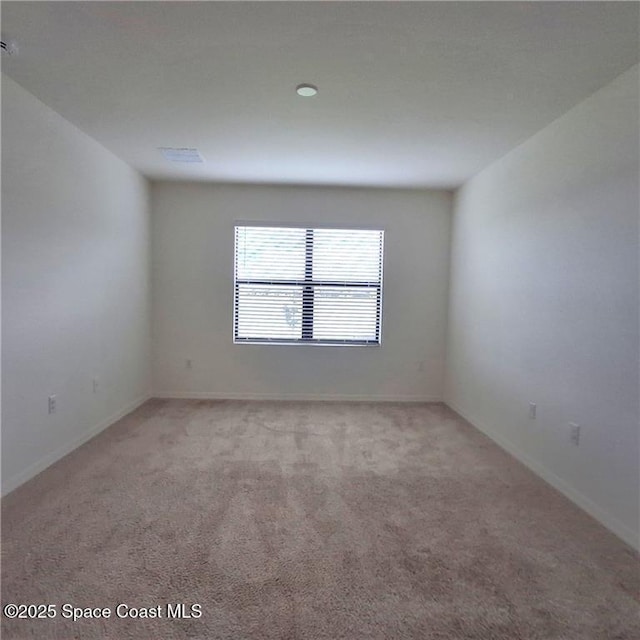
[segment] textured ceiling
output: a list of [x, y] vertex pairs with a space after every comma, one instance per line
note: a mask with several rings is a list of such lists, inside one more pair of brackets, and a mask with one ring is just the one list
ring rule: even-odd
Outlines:
[[[20, 55], [3, 58], [3, 72], [148, 177], [253, 182], [431, 187], [455, 187], [638, 62], [638, 3], [595, 2], [471, 2], [6, 2], [2, 3], [2, 35], [17, 40]], [[157, 147], [197, 147], [207, 161], [203, 164], [171, 165]], [[295, 86], [303, 81], [319, 86], [319, 95], [306, 99], [296, 96]]]

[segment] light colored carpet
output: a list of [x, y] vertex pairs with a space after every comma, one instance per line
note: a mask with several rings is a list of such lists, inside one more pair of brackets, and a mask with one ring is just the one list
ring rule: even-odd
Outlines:
[[[180, 401], [151, 401], [7, 497], [3, 502], [3, 603], [54, 603], [59, 608], [56, 620], [2, 620], [3, 638], [73, 639], [325, 639], [630, 640], [640, 638], [640, 563], [632, 550], [442, 405]], [[84, 607], [153, 607], [177, 602], [202, 605], [201, 619], [122, 619], [67, 621], [59, 616], [64, 602]]]

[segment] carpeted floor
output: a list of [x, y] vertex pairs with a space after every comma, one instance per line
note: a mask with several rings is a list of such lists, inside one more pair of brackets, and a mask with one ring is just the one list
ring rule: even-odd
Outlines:
[[[640, 638], [640, 563], [632, 550], [442, 405], [180, 401], [151, 401], [7, 497], [2, 503], [2, 598], [4, 603], [55, 603], [57, 615], [53, 620], [2, 620], [3, 639], [94, 639], [357, 640], [361, 639], [618, 640]], [[66, 620], [61, 617], [65, 602], [80, 607], [111, 607], [111, 619]], [[161, 607], [162, 619], [114, 618], [119, 602], [131, 607]], [[167, 619], [166, 603], [201, 604], [201, 618]]]

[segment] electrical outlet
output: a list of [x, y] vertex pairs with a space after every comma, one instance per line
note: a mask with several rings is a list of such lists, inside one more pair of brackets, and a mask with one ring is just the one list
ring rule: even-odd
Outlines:
[[48, 397], [48, 413], [53, 415], [56, 411], [56, 395], [52, 395]]
[[570, 442], [576, 446], [578, 446], [580, 441], [580, 425], [576, 423], [569, 423], [570, 433]]
[[94, 394], [99, 392], [99, 382], [98, 378], [93, 378], [92, 382], [93, 392]]
[[529, 418], [533, 420], [536, 419], [537, 407], [536, 403], [530, 402], [529, 405]]

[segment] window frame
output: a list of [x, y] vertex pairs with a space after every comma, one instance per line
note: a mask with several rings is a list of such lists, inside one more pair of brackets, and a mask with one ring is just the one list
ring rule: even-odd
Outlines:
[[[383, 292], [386, 230], [379, 226], [349, 225], [351, 224], [303, 223], [238, 221], [233, 224], [233, 344], [246, 344], [302, 346], [382, 347], [383, 319]], [[236, 230], [239, 227], [255, 227], [297, 229], [305, 229], [305, 276], [303, 280], [287, 279], [238, 279], [236, 271], [237, 263]], [[380, 248], [380, 273], [379, 282], [365, 281], [344, 282], [340, 281], [313, 280], [313, 231], [321, 229], [359, 231], [377, 231], [381, 233]], [[277, 286], [301, 286], [303, 295], [301, 336], [308, 335], [299, 339], [283, 338], [244, 338], [238, 336], [239, 316], [238, 306], [240, 285], [258, 285], [267, 283]], [[370, 340], [315, 339], [307, 337], [313, 330], [313, 289], [320, 286], [342, 287], [349, 288], [358, 287], [373, 288], [377, 289], [376, 310], [376, 339]], [[312, 320], [309, 324], [308, 315]]]

